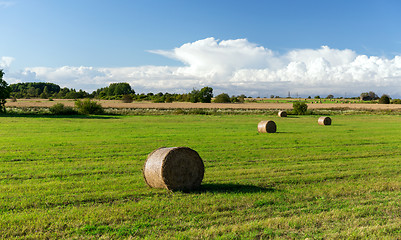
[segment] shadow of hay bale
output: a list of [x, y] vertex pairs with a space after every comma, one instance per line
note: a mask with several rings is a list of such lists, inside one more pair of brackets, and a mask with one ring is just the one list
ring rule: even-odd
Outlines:
[[200, 188], [197, 190], [191, 191], [191, 193], [200, 193], [204, 192], [217, 193], [254, 193], [269, 192], [273, 192], [277, 191], [276, 189], [267, 187], [256, 186], [252, 185], [236, 184], [202, 184]]

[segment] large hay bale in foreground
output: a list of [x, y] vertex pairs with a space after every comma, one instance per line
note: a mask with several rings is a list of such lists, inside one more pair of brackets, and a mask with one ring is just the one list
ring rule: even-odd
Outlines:
[[263, 121], [259, 122], [258, 127], [258, 132], [261, 133], [275, 133], [277, 128], [275, 122], [271, 120], [266, 120], [268, 121]]
[[278, 114], [279, 117], [287, 117], [287, 112], [285, 111], [279, 111]]
[[201, 158], [197, 152], [187, 147], [171, 147], [169, 148], [159, 148], [149, 154], [144, 166], [143, 172], [146, 183], [151, 187], [156, 188], [164, 188], [170, 190], [182, 190], [186, 191], [195, 189], [200, 187], [204, 174], [204, 165]]
[[331, 118], [329, 117], [320, 117], [318, 120], [318, 124], [321, 125], [331, 125]]

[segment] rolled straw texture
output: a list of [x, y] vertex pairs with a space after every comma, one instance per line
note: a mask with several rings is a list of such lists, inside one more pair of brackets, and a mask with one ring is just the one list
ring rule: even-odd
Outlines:
[[156, 188], [164, 188], [170, 190], [191, 190], [199, 188], [203, 179], [204, 173], [204, 165], [201, 158], [197, 152], [187, 147], [172, 147], [168, 148], [159, 148], [149, 154], [144, 166], [143, 172], [146, 183], [151, 187]]
[[287, 112], [285, 111], [279, 111], [278, 114], [279, 117], [287, 117]]
[[261, 133], [275, 133], [277, 129], [275, 122], [271, 120], [266, 120], [268, 121], [263, 121], [259, 122], [258, 127], [258, 132]]
[[331, 118], [329, 117], [320, 117], [318, 120], [318, 124], [321, 125], [331, 125]]

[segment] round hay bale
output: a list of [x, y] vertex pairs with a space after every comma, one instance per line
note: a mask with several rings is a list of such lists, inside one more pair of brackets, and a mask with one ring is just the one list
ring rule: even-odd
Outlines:
[[285, 111], [279, 111], [278, 114], [279, 117], [287, 117], [287, 112]]
[[266, 120], [268, 121], [263, 121], [259, 122], [258, 127], [258, 132], [261, 133], [275, 133], [277, 128], [275, 122], [271, 120]]
[[157, 188], [164, 188], [170, 190], [180, 190], [189, 191], [200, 187], [204, 174], [204, 165], [201, 158], [197, 152], [187, 147], [172, 147], [168, 148], [159, 148], [149, 154], [144, 166], [143, 172], [145, 181], [150, 187]]
[[329, 117], [320, 117], [318, 120], [318, 124], [321, 125], [331, 125], [331, 118]]

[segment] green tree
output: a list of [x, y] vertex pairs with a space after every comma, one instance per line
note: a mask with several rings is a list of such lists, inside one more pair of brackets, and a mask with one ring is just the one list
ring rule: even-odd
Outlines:
[[390, 97], [387, 95], [385, 94], [381, 96], [379, 100], [379, 103], [382, 104], [390, 104]]
[[200, 102], [205, 103], [210, 103], [213, 96], [213, 89], [210, 87], [203, 87], [199, 92], [199, 98]]
[[171, 94], [167, 93], [164, 95], [165, 102], [168, 103], [172, 103], [174, 100], [174, 98]]
[[43, 98], [47, 98], [52, 96], [56, 96], [56, 95], [60, 90], [60, 86], [57, 85], [52, 83], [38, 82], [30, 82], [26, 83], [22, 83], [10, 84], [11, 91], [10, 95], [17, 98], [34, 98], [38, 97]]
[[231, 95], [230, 102], [234, 103], [238, 103], [239, 101], [238, 97], [233, 95], [232, 97]]
[[305, 115], [307, 113], [307, 109], [308, 107], [306, 103], [304, 102], [298, 101], [293, 103], [293, 110], [294, 114], [299, 115]]
[[3, 70], [0, 70], [0, 113], [5, 113], [6, 111], [5, 105], [6, 103], [6, 99], [10, 97], [10, 92], [11, 90], [6, 81], [3, 80], [4, 73]]
[[244, 103], [246, 96], [243, 94], [239, 96], [231, 96], [230, 101], [233, 103]]
[[27, 98], [33, 98], [38, 96], [36, 96], [37, 92], [36, 89], [33, 87], [29, 87], [31, 88], [27, 89]]
[[214, 100], [215, 103], [230, 103], [231, 101], [231, 100], [228, 94], [224, 93], [217, 95], [215, 99]]
[[379, 99], [378, 95], [372, 91], [369, 92], [361, 93], [360, 98], [362, 100], [375, 100]]
[[393, 99], [392, 102], [394, 104], [401, 104], [401, 99]]
[[107, 87], [100, 90], [103, 91], [105, 96], [111, 97], [114, 96], [119, 96], [129, 94], [134, 94], [135, 92], [128, 83], [112, 83]]
[[49, 92], [47, 86], [45, 86], [43, 91], [40, 95], [39, 97], [43, 99], [45, 99], [49, 97]]
[[190, 102], [195, 103], [199, 102], [200, 100], [199, 101], [200, 97], [200, 91], [196, 89], [193, 89], [190, 94]]

